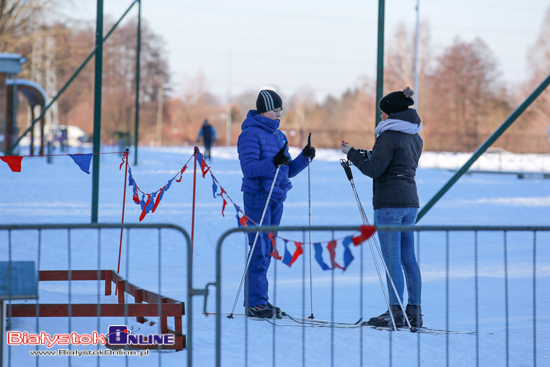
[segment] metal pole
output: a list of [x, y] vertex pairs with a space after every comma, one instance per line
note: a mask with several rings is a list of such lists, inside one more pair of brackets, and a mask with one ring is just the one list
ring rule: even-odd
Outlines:
[[10, 142], [13, 146], [13, 141], [18, 135], [17, 123], [18, 101], [17, 81], [16, 74], [13, 74], [13, 134], [10, 138]]
[[[33, 129], [36, 123], [42, 119], [47, 111], [72, 82], [81, 71], [87, 64], [91, 58], [95, 55], [96, 49], [94, 49], [87, 57], [73, 74], [67, 81], [52, 100], [49, 104], [42, 108], [40, 115], [32, 121], [31, 125], [25, 131], [8, 152], [6, 155], [11, 155], [13, 151], [19, 144], [23, 137]], [[136, 2], [135, 0], [120, 18], [113, 26], [107, 34], [103, 39], [104, 43], [112, 33], [131, 9]], [[44, 153], [41, 151], [41, 155]]]
[[102, 69], [103, 47], [103, 0], [97, 0], [96, 31], [95, 73], [94, 96], [94, 122], [93, 145], [93, 154], [94, 152], [92, 179], [92, 210], [91, 223], [98, 223], [98, 212], [100, 160], [98, 156], [100, 152], [101, 140], [101, 119], [102, 85]]
[[157, 146], [161, 146], [162, 119], [163, 115], [163, 107], [164, 91], [164, 87], [161, 85], [160, 87], [159, 85], [158, 96], [157, 121], [156, 130], [157, 140], [156, 144]]
[[379, 0], [378, 27], [378, 37], [377, 60], [377, 71], [376, 94], [376, 107], [375, 126], [377, 126], [381, 120], [378, 105], [379, 101], [383, 98], [383, 91], [384, 51], [384, 22], [385, 0]]
[[140, 63], [141, 41], [141, 0], [137, 0], [138, 4], [138, 15], [137, 38], [136, 63], [135, 88], [135, 123], [134, 146], [134, 165], [137, 166], [138, 164], [138, 150], [139, 128], [139, 102], [140, 80]]
[[228, 52], [228, 92], [227, 101], [228, 107], [226, 123], [226, 146], [230, 146], [231, 144], [231, 126], [232, 122], [231, 109], [231, 100], [230, 102], [231, 96], [231, 49], [229, 49]]
[[476, 151], [472, 156], [453, 176], [425, 206], [418, 212], [417, 223], [435, 204], [458, 180], [475, 162], [487, 149], [490, 146], [500, 137], [531, 104], [546, 88], [550, 83], [550, 74], [535, 90], [505, 121]]
[[418, 54], [419, 32], [419, 6], [420, 0], [417, 0], [416, 11], [416, 29], [415, 50], [414, 73], [414, 90], [416, 94], [414, 107], [418, 112], [418, 106], [419, 108], [418, 101], [419, 94], [418, 87]]
[[196, 185], [197, 163], [197, 154], [199, 153], [199, 149], [196, 145], [194, 148], [194, 163], [193, 184], [193, 189], [192, 210], [192, 222], [191, 237], [191, 241], [192, 251], [194, 248], [194, 232], [195, 210], [195, 203]]
[[[128, 149], [126, 149], [123, 156], [126, 162], [125, 167], [125, 176], [123, 193], [122, 214], [121, 224], [124, 224], [125, 207], [126, 189], [127, 184], [128, 166]], [[118, 264], [117, 269], [117, 273], [121, 274], [120, 273], [120, 266], [121, 252], [123, 237], [123, 228], [121, 228], [120, 236], [119, 251]], [[116, 290], [117, 292], [118, 288], [118, 282], [117, 285]], [[114, 293], [117, 294], [116, 292]]]

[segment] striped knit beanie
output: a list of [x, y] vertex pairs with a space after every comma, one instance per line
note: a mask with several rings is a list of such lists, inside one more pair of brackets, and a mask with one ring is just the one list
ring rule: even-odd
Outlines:
[[279, 95], [275, 92], [271, 90], [261, 90], [257, 98], [256, 105], [257, 110], [258, 114], [264, 113], [273, 110], [277, 108], [282, 108], [282, 100]]

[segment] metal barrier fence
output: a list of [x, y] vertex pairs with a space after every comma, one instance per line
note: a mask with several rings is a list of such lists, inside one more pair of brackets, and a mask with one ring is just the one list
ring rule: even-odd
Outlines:
[[[163, 365], [161, 348], [181, 349], [186, 337], [182, 334], [182, 316], [187, 312], [188, 321], [193, 319], [193, 294], [204, 294], [203, 290], [193, 290], [192, 285], [193, 272], [190, 237], [187, 232], [179, 226], [167, 224], [44, 224], [40, 225], [0, 225], [0, 260], [9, 265], [9, 275], [3, 274], [2, 287], [8, 284], [9, 290], [1, 289], [10, 293], [22, 282], [42, 280], [39, 287], [40, 297], [33, 308], [26, 300], [17, 300], [13, 297], [5, 297], [8, 329], [25, 330], [12, 333], [12, 343], [1, 345], [0, 365], [13, 366], [81, 364], [90, 362], [89, 358], [95, 358], [94, 365], [113, 365], [115, 359], [126, 365], [138, 362], [134, 356], [148, 355], [146, 365]], [[123, 324], [127, 330], [116, 330], [116, 337], [125, 334], [125, 345], [111, 345], [107, 350], [98, 342], [90, 342], [93, 333], [104, 334], [109, 345], [112, 324]], [[36, 273], [24, 279], [12, 279], [12, 272], [18, 262], [35, 262]], [[59, 351], [43, 345], [44, 338], [69, 335], [75, 343], [58, 343]], [[193, 322], [187, 322], [187, 365], [192, 367], [193, 349]], [[89, 356], [87, 361], [52, 358], [53, 355], [77, 356], [84, 348]], [[117, 257], [121, 255], [119, 247], [122, 229], [124, 230], [121, 275], [112, 270], [117, 268]], [[111, 292], [111, 282], [116, 283], [118, 296], [110, 300], [106, 298]], [[159, 351], [150, 351], [147, 344], [155, 344]], [[31, 340], [32, 335], [42, 335], [37, 339]], [[187, 305], [179, 301], [187, 298]], [[93, 280], [88, 282], [76, 282], [82, 280]], [[126, 356], [124, 362], [119, 356]]]
[[[387, 310], [374, 267], [368, 242], [354, 248], [356, 259], [345, 272], [330, 270], [324, 273], [314, 261], [312, 281], [309, 277], [310, 251], [304, 245], [304, 256], [292, 267], [281, 270], [281, 261], [272, 261], [269, 274], [270, 286], [270, 301], [297, 320], [286, 318], [269, 320], [272, 325], [235, 314], [233, 319], [228, 318], [246, 262], [247, 241], [241, 267], [225, 261], [225, 251], [235, 251], [234, 246], [225, 246], [229, 237], [235, 233], [274, 232], [283, 238], [293, 238], [306, 244], [306, 233], [311, 230], [316, 238], [311, 243], [341, 238], [340, 234], [359, 230], [360, 226], [286, 227], [240, 227], [225, 232], [219, 239], [216, 255], [216, 366], [229, 365], [255, 366], [260, 365], [343, 366], [456, 366], [506, 365], [541, 366], [550, 364], [548, 320], [544, 307], [550, 300], [545, 280], [550, 276], [550, 226], [427, 226], [405, 227], [377, 226], [378, 231], [414, 231], [416, 253], [422, 274], [424, 327], [413, 333], [404, 328], [398, 331], [374, 330], [362, 322]], [[317, 323], [307, 320], [311, 310], [316, 319], [326, 319]]]

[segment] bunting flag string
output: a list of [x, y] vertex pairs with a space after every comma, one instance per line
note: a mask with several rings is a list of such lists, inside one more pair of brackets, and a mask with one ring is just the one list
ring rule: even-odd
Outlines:
[[284, 255], [282, 261], [285, 264], [289, 266], [291, 266], [288, 264], [290, 264], [292, 260], [292, 256], [288, 250], [287, 246], [288, 244], [288, 240], [284, 240], [285, 247], [284, 250]]
[[[317, 242], [312, 244], [315, 250], [315, 258], [317, 262], [323, 270], [339, 269], [346, 270], [354, 259], [351, 249], [351, 244], [358, 246], [373, 235], [376, 230], [374, 226], [361, 226], [360, 230], [358, 235], [344, 237], [343, 239], [335, 239], [324, 242]], [[150, 211], [154, 213], [163, 197], [164, 193], [169, 189], [173, 180], [180, 182], [189, 162], [193, 157], [192, 155], [182, 169], [160, 189], [152, 193], [144, 193], [137, 185], [132, 175], [130, 166], [128, 169], [129, 177], [128, 185], [133, 187], [133, 200], [141, 206], [142, 211], [140, 217], [141, 222]], [[231, 198], [215, 176], [211, 168], [205, 162], [205, 160], [201, 153], [197, 153], [196, 159], [199, 164], [204, 178], [208, 172], [210, 172], [212, 183], [212, 194], [214, 199], [221, 197], [223, 202], [222, 205], [222, 216], [226, 217], [224, 213], [229, 200], [233, 205], [236, 212], [237, 225], [240, 227], [246, 226], [250, 223], [257, 226], [258, 224], [246, 216], [243, 210]], [[303, 247], [304, 243], [283, 238], [271, 232], [268, 235], [272, 248], [270, 255], [277, 260], [281, 260], [286, 265], [291, 266], [304, 252]], [[343, 259], [343, 266], [336, 261], [337, 253], [336, 255], [337, 242], [341, 240], [344, 248]], [[326, 247], [329, 253], [330, 262], [330, 266], [323, 260], [323, 248], [322, 243], [329, 243]], [[282, 257], [280, 254], [276, 245], [276, 237], [284, 241], [284, 252]], [[292, 255], [288, 248], [288, 242], [294, 242], [295, 249]], [[266, 252], [264, 246], [262, 246], [262, 254]], [[140, 201], [138, 193], [143, 194]]]
[[197, 153], [197, 160], [200, 166], [201, 170], [203, 174], [203, 178], [205, 178], [206, 174], [210, 169], [210, 167], [206, 165], [205, 159], [201, 153]]
[[46, 157], [51, 156], [68, 156], [72, 158], [74, 162], [78, 165], [83, 172], [90, 174], [89, 170], [90, 164], [91, 159], [93, 155], [106, 154], [123, 154], [123, 161], [121, 165], [121, 168], [124, 162], [125, 152], [105, 152], [103, 153], [75, 154], [62, 154], [40, 155], [6, 156], [0, 157], [0, 161], [1, 160], [8, 164], [9, 167], [12, 172], [21, 172], [21, 167], [22, 159], [25, 158]]
[[316, 260], [323, 270], [330, 270], [331, 268], [323, 261], [322, 252], [322, 248], [320, 243], [315, 243], [314, 246], [315, 254], [315, 258]]
[[275, 234], [271, 232], [269, 232], [268, 235], [272, 245], [273, 251], [269, 254], [277, 260], [281, 260], [282, 258], [278, 252], [276, 245]]
[[[246, 227], [247, 225], [248, 219], [246, 215], [245, 215], [237, 204], [233, 203], [235, 207], [236, 211], [237, 215], [236, 213], [237, 222], [239, 227], [243, 226]], [[239, 217], [239, 213], [243, 213], [243, 217]]]
[[[136, 204], [141, 206], [141, 214], [139, 218], [140, 223], [144, 219], [147, 214], [151, 212], [155, 212], [163, 197], [165, 192], [170, 188], [172, 181], [181, 182], [182, 176], [186, 169], [190, 160], [192, 159], [194, 155], [192, 155], [185, 164], [182, 169], [177, 172], [172, 178], [168, 180], [168, 183], [158, 190], [151, 193], [145, 193], [139, 188], [132, 174], [131, 167], [128, 167], [128, 186], [133, 186], [133, 194], [132, 199]], [[143, 194], [141, 200], [139, 198], [139, 193]], [[179, 174], [179, 180], [177, 178]], [[123, 162], [124, 164], [124, 157]]]
[[[69, 155], [73, 160], [80, 168], [84, 173], [90, 174], [90, 165], [93, 154], [69, 154]], [[124, 164], [124, 156], [121, 165]]]
[[21, 172], [21, 164], [23, 157], [21, 156], [2, 156], [4, 157], [0, 157], [1, 160], [7, 163], [12, 172]]
[[290, 267], [297, 260], [299, 256], [303, 254], [303, 249], [302, 247], [303, 243], [295, 241], [293, 241], [296, 247], [294, 254], [290, 257], [290, 252], [288, 252], [287, 247], [288, 240], [284, 239], [285, 243], [285, 256], [282, 262], [286, 264]]
[[[343, 256], [344, 266], [341, 266], [336, 260], [336, 254], [337, 240], [328, 241], [328, 248], [330, 259], [330, 263], [333, 269], [341, 269], [345, 271], [354, 259], [353, 255], [350, 248], [351, 243], [357, 246], [372, 236], [376, 230], [374, 226], [362, 226], [360, 229], [360, 234], [355, 236], [348, 236], [343, 239], [344, 252]], [[270, 255], [278, 260], [282, 260], [282, 262], [290, 267], [303, 253], [303, 242], [293, 241], [296, 248], [292, 256], [288, 248], [288, 244], [291, 240], [285, 239], [270, 232], [269, 237], [273, 250]], [[226, 198], [234, 205], [236, 212], [237, 226], [247, 226], [249, 222], [257, 226], [257, 224], [246, 216], [242, 209], [233, 201], [219, 182], [210, 167], [206, 166], [206, 172], [203, 167], [204, 160], [201, 160], [201, 168], [204, 174], [210, 172], [212, 180], [212, 190], [214, 199], [221, 197], [223, 201], [222, 214], [223, 215], [227, 203]], [[315, 258], [323, 270], [330, 270], [332, 268], [324, 262], [323, 257], [323, 248], [320, 242], [313, 244], [315, 251]], [[283, 240], [285, 245], [283, 256], [280, 255], [276, 247], [275, 238]], [[265, 253], [263, 247], [261, 253]]]
[[345, 249], [344, 252], [344, 271], [349, 266], [354, 259], [354, 257], [350, 249], [350, 245], [352, 242], [352, 236], [345, 237], [342, 243]]
[[338, 268], [344, 270], [346, 269], [344, 268], [335, 261], [336, 253], [335, 248], [336, 250], [337, 242], [338, 241], [333, 240], [329, 242], [329, 243], [327, 246], [328, 251], [329, 251], [332, 268]]

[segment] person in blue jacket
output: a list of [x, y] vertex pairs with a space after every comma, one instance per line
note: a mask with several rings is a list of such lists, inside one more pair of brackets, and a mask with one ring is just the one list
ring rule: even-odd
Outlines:
[[201, 128], [197, 137], [197, 143], [199, 143], [202, 136], [204, 141], [205, 151], [205, 159], [211, 159], [211, 147], [213, 143], [217, 140], [216, 131], [214, 126], [210, 125], [207, 119], [205, 119], [202, 127]]
[[[238, 140], [238, 153], [243, 176], [241, 190], [243, 194], [244, 209], [246, 216], [256, 224], [260, 222], [278, 166], [279, 170], [262, 225], [269, 226], [276, 226], [280, 224], [283, 211], [283, 204], [292, 185], [289, 179], [295, 176], [308, 166], [309, 161], [315, 157], [315, 149], [309, 142], [298, 157], [291, 159], [288, 149], [288, 142], [286, 137], [279, 129], [282, 107], [282, 100], [278, 94], [271, 90], [261, 90], [256, 101], [256, 110], [250, 110], [242, 126], [242, 131]], [[262, 317], [272, 317], [281, 312], [279, 308], [272, 305], [268, 300], [268, 287], [267, 274], [273, 250], [268, 233], [260, 233], [253, 253], [249, 252], [250, 262], [246, 277], [245, 290], [245, 307], [247, 316]], [[249, 233], [248, 241], [251, 249], [257, 233]]]

